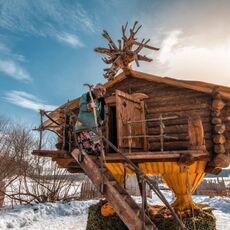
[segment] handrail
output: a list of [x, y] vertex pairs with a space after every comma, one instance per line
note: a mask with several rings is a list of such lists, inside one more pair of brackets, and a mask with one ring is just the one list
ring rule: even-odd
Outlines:
[[[135, 138], [158, 138], [160, 139], [161, 151], [164, 151], [164, 138], [178, 140], [178, 138], [176, 137], [164, 134], [165, 124], [162, 122], [165, 120], [170, 120], [179, 118], [178, 115], [163, 117], [161, 113], [159, 117], [159, 118], [146, 119], [138, 120], [131, 120], [127, 121], [128, 128], [129, 134], [128, 136], [123, 136], [122, 139], [128, 139], [129, 149], [129, 153], [131, 153], [132, 145], [132, 139]], [[149, 135], [145, 133], [143, 134], [145, 135], [132, 135], [132, 125], [138, 123], [150, 122], [151, 121], [159, 121], [160, 133], [159, 135]]]

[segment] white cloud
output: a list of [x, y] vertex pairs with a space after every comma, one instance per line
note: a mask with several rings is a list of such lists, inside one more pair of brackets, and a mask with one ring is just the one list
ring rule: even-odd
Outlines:
[[83, 47], [84, 45], [76, 35], [71, 34], [67, 33], [62, 33], [64, 34], [57, 35], [57, 37], [59, 41], [67, 44], [75, 48], [78, 47]]
[[0, 71], [9, 76], [15, 79], [23, 81], [30, 81], [31, 79], [30, 75], [28, 74], [26, 70], [14, 61], [12, 60], [1, 60], [0, 58]]
[[162, 49], [161, 47], [158, 59], [160, 62], [160, 63], [164, 64], [170, 59], [173, 54], [172, 51], [175, 45], [176, 46], [178, 44], [179, 40], [179, 35], [183, 33], [182, 32], [178, 30], [174, 30], [176, 31], [172, 31], [167, 38], [163, 40], [162, 45]]
[[5, 44], [1, 42], [0, 43], [0, 56], [14, 59], [21, 62], [25, 62], [26, 61], [24, 56], [23, 55], [12, 52], [12, 50]]
[[191, 37], [178, 30], [173, 30], [162, 42], [161, 48], [158, 55], [156, 56], [152, 65], [146, 65], [143, 70], [162, 76], [166, 76], [186, 80], [192, 80], [203, 81], [223, 85], [230, 86], [230, 80], [229, 76], [230, 70], [230, 33], [229, 37], [225, 37], [222, 42], [218, 42], [214, 45], [212, 44], [204, 46], [200, 46], [197, 44], [191, 44]]
[[[83, 44], [79, 40], [79, 38], [73, 35], [83, 31], [90, 33], [95, 32], [95, 27], [94, 22], [91, 18], [90, 13], [89, 15], [78, 1], [74, 1], [70, 3], [59, 0], [48, 1], [46, 0], [35, 0], [37, 1], [23, 0], [18, 1], [16, 0], [12, 0], [10, 1], [4, 1], [0, 6], [0, 27], [14, 32], [20, 32], [32, 34], [36, 36], [51, 37], [52, 39], [56, 39], [61, 42], [66, 41], [66, 43], [75, 47], [80, 44]], [[70, 34], [67, 34], [60, 39], [60, 35], [63, 31], [66, 31]]]
[[57, 108], [57, 106], [50, 105], [46, 104], [43, 103], [40, 99], [33, 95], [23, 91], [18, 91], [14, 90], [6, 93], [4, 98], [9, 102], [18, 106], [21, 107], [37, 111], [40, 109], [48, 110], [51, 111]]

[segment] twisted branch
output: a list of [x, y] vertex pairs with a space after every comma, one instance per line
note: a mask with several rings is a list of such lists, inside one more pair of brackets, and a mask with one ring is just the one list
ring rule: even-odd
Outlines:
[[[102, 36], [108, 41], [108, 47], [110, 48], [100, 48], [100, 47], [95, 49], [96, 52], [109, 56], [109, 58], [102, 58], [103, 62], [111, 65], [110, 68], [107, 68], [103, 70], [105, 71], [104, 75], [106, 79], [110, 80], [114, 79], [115, 76], [120, 69], [125, 69], [129, 68], [130, 63], [134, 61], [139, 68], [139, 61], [145, 61], [149, 62], [153, 60], [152, 59], [145, 56], [146, 55], [141, 55], [139, 54], [143, 48], [145, 48], [157, 51], [160, 49], [146, 44], [150, 43], [149, 42], [150, 40], [149, 38], [146, 42], [144, 38], [141, 42], [135, 41], [137, 40], [136, 35], [142, 26], [142, 25], [138, 26], [138, 22], [136, 20], [133, 26], [129, 31], [129, 36], [126, 35], [126, 32], [128, 24], [127, 22], [125, 26], [122, 25], [122, 38], [118, 40], [118, 46], [115, 44], [107, 31], [103, 30]], [[137, 46], [136, 49], [132, 47]]]

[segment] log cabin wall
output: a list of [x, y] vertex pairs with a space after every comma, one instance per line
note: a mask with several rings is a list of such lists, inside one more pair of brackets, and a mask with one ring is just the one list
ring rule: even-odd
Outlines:
[[223, 143], [225, 147], [226, 151], [226, 154], [229, 154], [230, 150], [230, 100], [223, 99], [223, 100], [225, 104], [224, 108], [221, 111], [220, 116], [222, 123], [225, 127], [225, 130], [223, 134], [226, 139], [226, 141], [227, 142]]
[[213, 130], [214, 130], [213, 134], [214, 150], [215, 153], [214, 158], [214, 165], [218, 167], [222, 167], [224, 168], [229, 166], [229, 162], [230, 142], [230, 100], [225, 99], [220, 96], [220, 95], [216, 94], [213, 99], [213, 107], [219, 107], [217, 111], [213, 109], [212, 115], [213, 117], [212, 124], [213, 122]]
[[[120, 82], [116, 83], [110, 88], [107, 89], [107, 96], [112, 96], [116, 89], [117, 89], [130, 94], [135, 93], [146, 93], [149, 97], [146, 101], [146, 119], [157, 118], [161, 115], [166, 116], [179, 115], [178, 119], [164, 121], [166, 127], [165, 132], [166, 134], [178, 137], [178, 140], [172, 140], [166, 139], [164, 142], [164, 150], [184, 150], [188, 148], [188, 120], [189, 116], [194, 116], [199, 115], [202, 120], [205, 133], [205, 139], [207, 150], [211, 152], [213, 151], [212, 135], [211, 112], [212, 96], [204, 93], [183, 88], [179, 88], [161, 83], [157, 83], [131, 77], [128, 77]], [[147, 129], [147, 133], [151, 135], [157, 135], [160, 131], [159, 124], [156, 122], [148, 122]], [[150, 151], [160, 151], [160, 140], [150, 139], [148, 141]], [[229, 104], [229, 111], [230, 109], [230, 102]]]

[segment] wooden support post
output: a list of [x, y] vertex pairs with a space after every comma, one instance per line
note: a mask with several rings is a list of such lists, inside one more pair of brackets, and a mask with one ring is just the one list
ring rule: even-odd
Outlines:
[[[140, 193], [142, 198], [142, 209], [145, 210], [146, 210], [147, 206], [146, 191], [146, 181], [145, 183], [144, 178], [140, 177], [140, 176], [137, 172], [136, 174], [137, 180], [139, 188]], [[138, 165], [137, 166], [138, 168]], [[143, 213], [142, 214], [143, 216]]]
[[39, 143], [39, 150], [41, 150], [42, 146], [42, 139], [43, 125], [43, 119], [44, 111], [42, 110], [40, 110], [40, 125], [39, 130], [40, 134]]
[[[142, 132], [144, 136], [144, 151], [148, 151], [148, 141], [146, 136], [147, 134], [147, 125], [145, 120], [142, 124]], [[145, 103], [143, 100], [139, 103], [141, 103], [141, 107], [142, 109], [141, 114], [142, 120], [143, 120], [147, 119], [145, 117]]]
[[124, 185], [124, 189], [126, 189], [126, 185], [127, 173], [127, 166], [126, 162], [123, 163], [124, 171], [124, 176], [123, 181]]
[[162, 117], [162, 115], [161, 113], [159, 118], [160, 122], [160, 138], [161, 150], [163, 153], [164, 149], [164, 130], [165, 128]]
[[147, 206], [146, 190], [146, 183], [144, 178], [143, 177], [141, 182], [142, 186], [141, 184], [142, 190], [142, 215], [143, 229], [145, 228], [145, 213]]

